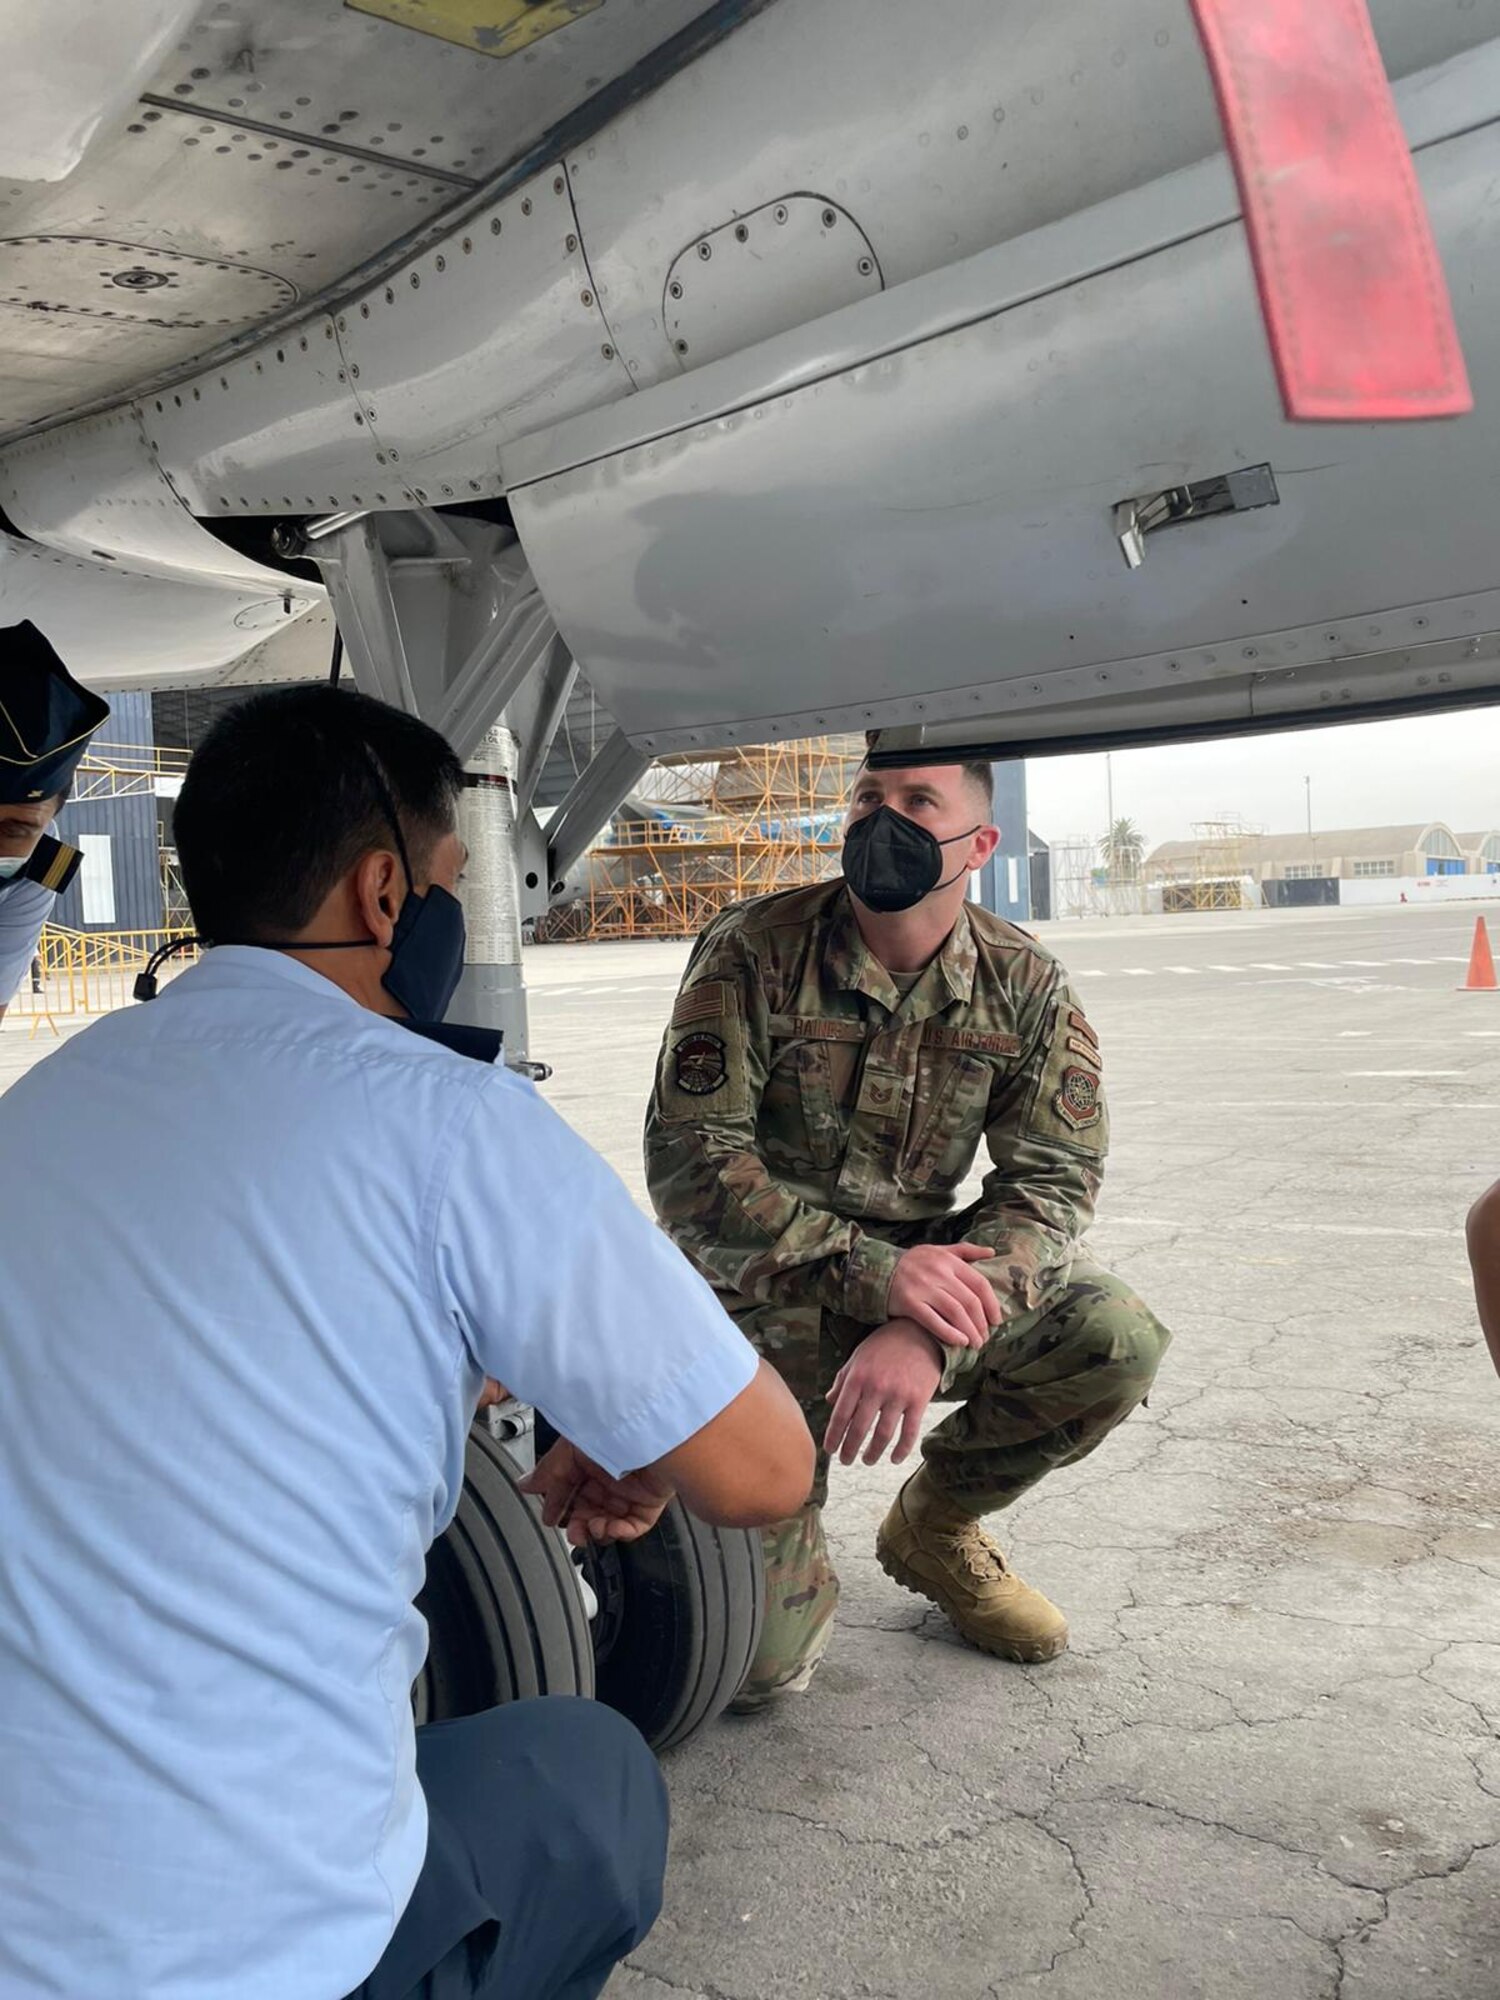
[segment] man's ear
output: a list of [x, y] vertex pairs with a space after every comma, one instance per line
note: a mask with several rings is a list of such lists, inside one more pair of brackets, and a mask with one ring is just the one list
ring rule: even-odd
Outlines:
[[970, 865], [970, 872], [975, 872], [985, 864], [994, 854], [999, 844], [1001, 836], [998, 828], [992, 825], [980, 828], [975, 836], [972, 853], [974, 857]]
[[389, 946], [406, 892], [405, 876], [398, 857], [388, 850], [372, 850], [361, 858], [352, 872], [352, 885], [360, 916], [380, 947]]

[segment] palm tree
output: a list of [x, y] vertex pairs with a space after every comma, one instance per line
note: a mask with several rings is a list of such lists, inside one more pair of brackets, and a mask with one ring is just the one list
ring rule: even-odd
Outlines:
[[1106, 864], [1110, 879], [1131, 882], [1139, 881], [1144, 854], [1144, 835], [1129, 817], [1122, 817], [1115, 820], [1109, 832], [1099, 842], [1100, 853]]

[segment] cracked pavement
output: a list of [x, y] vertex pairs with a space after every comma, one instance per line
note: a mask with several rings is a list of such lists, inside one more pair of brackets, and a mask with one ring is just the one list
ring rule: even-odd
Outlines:
[[[1461, 1229], [1469, 1201], [1500, 1172], [1500, 995], [1458, 994], [1461, 964], [1386, 965], [1344, 984], [1254, 963], [1464, 955], [1475, 912], [1451, 907], [1214, 916], [1043, 927], [1043, 940], [1071, 966], [1104, 1046], [1116, 1138], [1094, 1243], [1171, 1325], [1176, 1337], [1151, 1400], [1095, 1454], [990, 1522], [1020, 1570], [1069, 1611], [1072, 1648], [1046, 1667], [1012, 1667], [965, 1648], [939, 1613], [891, 1585], [874, 1561], [873, 1535], [902, 1474], [887, 1466], [836, 1473], [827, 1522], [844, 1589], [836, 1638], [812, 1690], [764, 1716], [720, 1721], [666, 1761], [674, 1814], [673, 1863], [661, 1922], [607, 1991], [618, 2000], [1494, 2000], [1500, 1993], [1500, 1395], [1474, 1319]], [[531, 950], [533, 1053], [557, 1066], [546, 1094], [644, 1197], [638, 1139], [650, 1069], [686, 947], [653, 943]], [[14, 1027], [0, 1033], [0, 1078], [45, 1051]], [[1240, 971], [1167, 977], [1166, 967], [1207, 958]]]

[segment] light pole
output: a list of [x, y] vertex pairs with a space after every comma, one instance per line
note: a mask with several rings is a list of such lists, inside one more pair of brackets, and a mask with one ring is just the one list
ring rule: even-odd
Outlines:
[[1115, 824], [1113, 802], [1112, 767], [1112, 755], [1106, 751], [1107, 811], [1107, 837], [1106, 854], [1109, 885], [1113, 886], [1116, 869], [1116, 853], [1114, 837]]

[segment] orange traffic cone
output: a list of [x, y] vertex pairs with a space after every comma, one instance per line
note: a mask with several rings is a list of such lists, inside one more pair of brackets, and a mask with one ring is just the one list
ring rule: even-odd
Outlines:
[[1460, 991], [1495, 990], [1498, 985], [1494, 960], [1485, 921], [1482, 916], [1477, 918], [1467, 978]]

